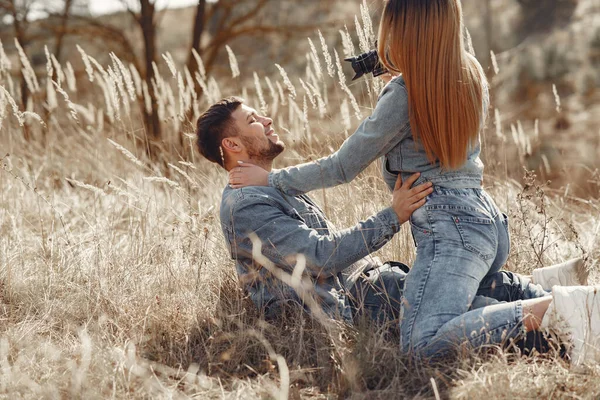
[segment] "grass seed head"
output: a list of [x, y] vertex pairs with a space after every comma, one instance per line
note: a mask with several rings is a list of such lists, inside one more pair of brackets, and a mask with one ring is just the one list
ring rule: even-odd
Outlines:
[[235, 55], [231, 48], [227, 45], [225, 47], [229, 57], [229, 62], [232, 74], [232, 76], [234, 79], [240, 76], [240, 71], [236, 56]]

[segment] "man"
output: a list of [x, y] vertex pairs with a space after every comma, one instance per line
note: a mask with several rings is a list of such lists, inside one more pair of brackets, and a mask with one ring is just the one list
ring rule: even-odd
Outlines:
[[[222, 228], [242, 285], [258, 308], [264, 311], [266, 318], [277, 317], [281, 305], [288, 302], [296, 302], [312, 308], [311, 312], [322, 311], [331, 316], [351, 322], [361, 308], [375, 320], [397, 319], [406, 268], [396, 263], [381, 264], [377, 259], [369, 258], [369, 254], [379, 249], [392, 238], [414, 210], [422, 205], [431, 188], [426, 184], [410, 189], [418, 175], [403, 184], [397, 183], [391, 206], [350, 228], [337, 231], [316, 204], [306, 195], [288, 196], [271, 187], [248, 187], [233, 190], [229, 185], [223, 191], [220, 215]], [[271, 171], [273, 161], [286, 147], [275, 132], [270, 118], [258, 115], [255, 110], [245, 105], [241, 99], [232, 97], [214, 104], [198, 120], [197, 132], [199, 149], [204, 157], [231, 172], [243, 160]], [[501, 272], [485, 279], [473, 303], [473, 308], [499, 301], [510, 301], [546, 296], [547, 292], [527, 279], [508, 272]], [[299, 272], [312, 283], [309, 289], [298, 278]], [[560, 271], [573, 267], [569, 264]], [[314, 310], [315, 304], [321, 309]]]
[[[425, 196], [432, 191], [429, 184], [409, 190], [416, 177], [398, 186], [393, 196], [392, 206], [346, 230], [336, 231], [318, 206], [307, 196], [287, 196], [270, 187], [252, 187], [236, 190], [228, 186], [224, 190], [221, 208], [221, 224], [242, 284], [255, 304], [269, 317], [276, 317], [281, 304], [291, 301], [306, 305], [307, 295], [313, 296], [326, 315], [352, 321], [352, 312], [349, 296], [361, 272], [376, 269], [372, 274], [387, 285], [387, 292], [399, 302], [398, 284], [405, 275], [399, 266], [384, 266], [366, 257], [389, 241], [416, 208], [423, 204]], [[201, 153], [208, 159], [230, 171], [239, 161], [250, 161], [270, 170], [273, 160], [286, 148], [273, 129], [271, 119], [259, 115], [237, 98], [229, 98], [214, 105], [198, 120], [198, 142]], [[292, 275], [299, 260], [304, 264], [304, 277], [315, 281], [311, 293], [300, 293], [255, 259], [253, 255], [254, 246], [250, 237], [253, 232], [262, 242], [262, 254], [288, 275]], [[369, 298], [364, 300], [370, 304], [379, 302]]]

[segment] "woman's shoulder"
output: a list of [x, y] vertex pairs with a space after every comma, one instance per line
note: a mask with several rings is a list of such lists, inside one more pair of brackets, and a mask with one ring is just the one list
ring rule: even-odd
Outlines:
[[407, 90], [405, 82], [403, 76], [399, 75], [390, 80], [385, 86], [383, 90], [382, 89], [382, 94], [387, 93], [394, 93], [395, 96], [407, 97]]
[[393, 84], [399, 85], [403, 87], [406, 88], [406, 84], [404, 80], [403, 75], [399, 75], [395, 77], [388, 83]]
[[401, 75], [394, 78], [388, 82], [381, 92], [379, 98], [379, 103], [390, 103], [396, 106], [399, 102], [404, 103], [408, 103], [408, 95], [404, 79]]

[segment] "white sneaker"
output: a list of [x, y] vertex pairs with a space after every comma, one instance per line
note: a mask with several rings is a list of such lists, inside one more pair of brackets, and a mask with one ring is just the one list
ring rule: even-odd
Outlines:
[[542, 322], [542, 327], [548, 328], [556, 334], [566, 347], [573, 365], [600, 363], [600, 286], [574, 286], [570, 287], [554, 286], [552, 291], [553, 300]]
[[547, 267], [535, 269], [533, 272], [533, 279], [534, 283], [541, 285], [545, 290], [550, 291], [554, 285], [563, 286], [572, 286], [587, 285], [588, 272], [584, 265], [584, 260], [581, 258], [574, 258], [563, 263]]

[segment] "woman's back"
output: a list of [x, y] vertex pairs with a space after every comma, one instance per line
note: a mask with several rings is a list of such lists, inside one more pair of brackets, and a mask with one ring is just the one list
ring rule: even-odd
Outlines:
[[[430, 161], [421, 141], [413, 136], [409, 120], [399, 133], [403, 139], [391, 150], [384, 156], [382, 165], [383, 175], [387, 185], [393, 190], [398, 173], [402, 174], [403, 181], [416, 172], [420, 172], [421, 176], [417, 184], [426, 181], [431, 181], [437, 186], [452, 188], [477, 188], [481, 187], [484, 166], [479, 157], [481, 148], [479, 138], [473, 141], [467, 150], [467, 159], [463, 165], [455, 169], [450, 170], [442, 168], [439, 161]], [[407, 98], [402, 104], [409, 104], [404, 78], [400, 76], [393, 79], [389, 84], [388, 90], [401, 91]], [[484, 94], [484, 117], [481, 122], [482, 127], [487, 109], [488, 99], [486, 90]], [[397, 105], [390, 104], [390, 112], [393, 112], [393, 107], [397, 107]]]

